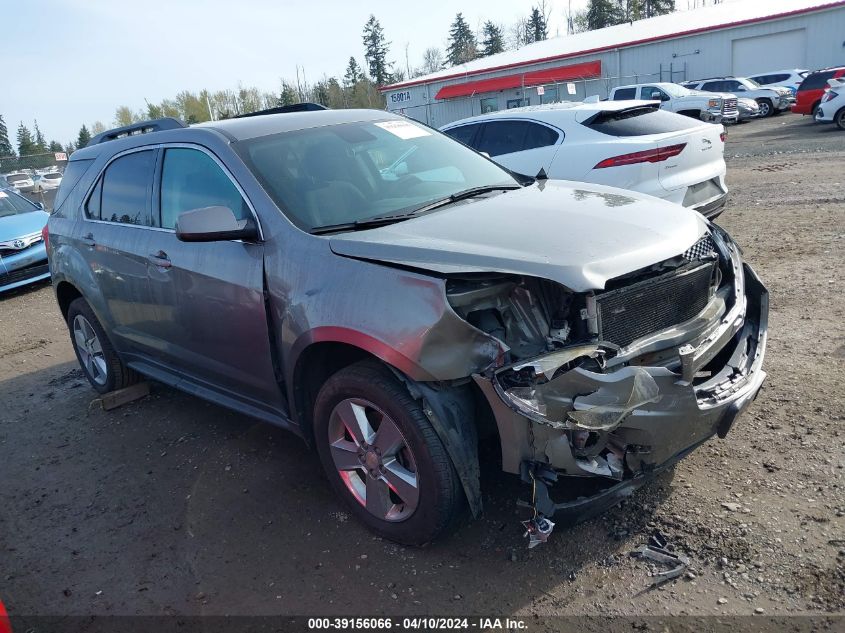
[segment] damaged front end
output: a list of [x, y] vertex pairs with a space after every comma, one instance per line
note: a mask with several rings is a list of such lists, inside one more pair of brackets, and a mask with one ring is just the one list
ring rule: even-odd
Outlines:
[[[582, 520], [610, 506], [716, 434], [723, 438], [740, 412], [754, 399], [766, 375], [761, 369], [766, 344], [768, 293], [752, 269], [742, 261], [739, 249], [721, 229], [711, 225], [711, 230], [682, 255], [610, 281], [602, 291], [572, 293], [558, 284], [530, 278], [501, 277], [450, 280], [447, 291], [453, 309], [474, 326], [499, 340], [506, 352], [498, 365], [472, 376], [491, 406], [501, 439], [503, 470], [520, 474], [531, 486], [535, 518], [558, 516], [570, 520]], [[560, 476], [596, 478], [604, 484], [594, 494], [571, 501], [554, 502], [555, 491], [564, 489]]]

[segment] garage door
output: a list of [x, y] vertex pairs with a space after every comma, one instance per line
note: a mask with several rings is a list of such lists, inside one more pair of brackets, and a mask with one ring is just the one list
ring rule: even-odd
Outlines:
[[806, 33], [803, 28], [789, 31], [733, 40], [732, 45], [732, 71], [735, 76], [745, 76], [785, 68], [804, 68], [806, 64]]

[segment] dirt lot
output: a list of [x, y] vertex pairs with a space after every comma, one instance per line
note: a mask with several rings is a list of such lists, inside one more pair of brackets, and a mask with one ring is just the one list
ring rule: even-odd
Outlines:
[[[523, 614], [754, 614], [845, 612], [845, 277], [845, 134], [797, 116], [786, 115], [731, 128], [728, 147], [731, 202], [720, 222], [735, 236], [771, 291], [768, 380], [758, 400], [724, 440], [713, 440], [623, 505], [583, 525], [557, 530], [548, 544], [528, 552], [514, 503], [521, 486], [488, 464], [484, 517], [428, 548], [410, 550], [373, 537], [349, 516], [320, 474], [318, 461], [299, 440], [277, 429], [157, 385], [148, 398], [107, 414], [89, 406], [94, 396], [78, 368], [49, 286], [40, 286], [0, 299], [0, 596], [12, 614]], [[652, 566], [627, 555], [657, 529], [693, 562], [687, 576], [647, 592]]]

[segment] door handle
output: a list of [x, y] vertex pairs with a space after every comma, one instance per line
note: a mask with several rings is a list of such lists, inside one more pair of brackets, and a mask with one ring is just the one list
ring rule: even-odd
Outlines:
[[163, 268], [169, 268], [173, 265], [167, 254], [163, 251], [159, 251], [154, 254], [150, 254], [148, 257], [149, 261], [158, 267]]
[[89, 232], [81, 238], [82, 243], [83, 243], [90, 248], [92, 248], [96, 245], [93, 234]]

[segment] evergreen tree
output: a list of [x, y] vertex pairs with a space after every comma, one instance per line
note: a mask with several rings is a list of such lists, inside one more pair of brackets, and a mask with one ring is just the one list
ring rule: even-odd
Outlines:
[[8, 130], [1, 114], [0, 116], [0, 157], [8, 157], [15, 156], [15, 153], [8, 136]]
[[476, 39], [468, 24], [459, 11], [456, 17], [450, 28], [449, 39], [449, 44], [447, 48], [447, 61], [453, 66], [465, 63], [477, 57], [477, 46]]
[[528, 35], [532, 42], [547, 40], [548, 34], [548, 26], [545, 17], [537, 7], [534, 7], [530, 15], [528, 22], [528, 27], [529, 31]]
[[642, 7], [642, 18], [648, 18], [675, 12], [675, 0], [639, 0]]
[[350, 56], [346, 71], [343, 80], [343, 84], [345, 88], [350, 89], [354, 87], [357, 83], [363, 79], [364, 75], [354, 56]]
[[279, 104], [282, 106], [292, 105], [301, 102], [297, 89], [294, 86], [286, 81], [283, 81], [282, 88], [279, 100]]
[[504, 51], [504, 36], [500, 27], [490, 21], [486, 21], [482, 28], [483, 39], [481, 45], [481, 56], [484, 57], [499, 53]]
[[57, 141], [54, 140], [49, 143], [48, 150], [49, 151], [54, 153], [58, 152], [62, 152], [65, 150], [64, 149], [61, 144]]
[[387, 53], [389, 45], [384, 35], [382, 27], [374, 15], [371, 15], [364, 28], [363, 35], [363, 41], [365, 48], [365, 60], [368, 66], [370, 76], [378, 86], [384, 85], [389, 81], [390, 77], [387, 60]]
[[618, 5], [611, 0], [590, 0], [586, 10], [582, 15], [579, 21], [585, 30], [594, 30], [603, 28], [621, 23], [625, 19]]
[[36, 119], [34, 122], [34, 141], [36, 152], [42, 153], [47, 150], [47, 146], [45, 138], [40, 130]]
[[69, 155], [73, 153], [75, 151], [76, 147], [74, 143], [72, 142], [68, 142], [64, 147], [64, 151]]
[[17, 132], [18, 154], [21, 157], [36, 153], [36, 146], [30, 131], [21, 121]]
[[79, 131], [78, 138], [76, 144], [76, 148], [84, 148], [88, 143], [91, 139], [91, 135], [88, 129], [84, 123]]

